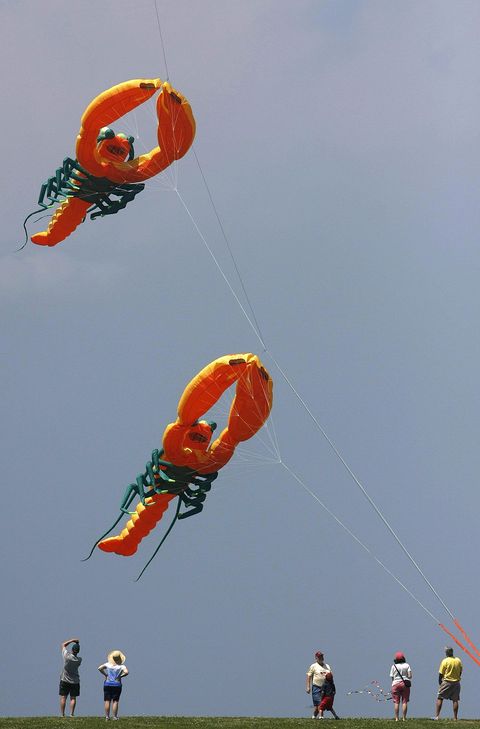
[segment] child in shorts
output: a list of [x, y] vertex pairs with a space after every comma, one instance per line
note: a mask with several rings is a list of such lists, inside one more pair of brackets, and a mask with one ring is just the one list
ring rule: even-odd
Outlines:
[[319, 695], [320, 701], [318, 708], [318, 712], [317, 719], [323, 719], [324, 710], [330, 711], [335, 719], [341, 718], [336, 713], [333, 707], [334, 697], [336, 692], [336, 688], [333, 680], [333, 676], [331, 672], [328, 672], [325, 676], [324, 684], [320, 687]]

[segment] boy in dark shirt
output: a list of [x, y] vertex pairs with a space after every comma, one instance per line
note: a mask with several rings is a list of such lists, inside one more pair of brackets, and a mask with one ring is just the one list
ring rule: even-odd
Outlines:
[[332, 673], [328, 672], [325, 676], [325, 680], [320, 690], [321, 692], [321, 700], [319, 706], [318, 719], [324, 719], [323, 714], [325, 710], [330, 711], [335, 719], [341, 718], [336, 713], [333, 707], [334, 698], [336, 691]]

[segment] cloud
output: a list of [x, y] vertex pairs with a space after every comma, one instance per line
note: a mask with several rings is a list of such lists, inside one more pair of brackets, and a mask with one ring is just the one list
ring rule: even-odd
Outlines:
[[41, 296], [47, 295], [64, 296], [67, 288], [70, 296], [79, 294], [84, 298], [87, 291], [89, 297], [114, 283], [123, 280], [127, 270], [117, 260], [79, 260], [73, 257], [67, 252], [54, 249], [47, 249], [40, 251], [27, 250], [4, 256], [0, 268], [0, 291], [3, 299], [16, 299], [27, 294]]

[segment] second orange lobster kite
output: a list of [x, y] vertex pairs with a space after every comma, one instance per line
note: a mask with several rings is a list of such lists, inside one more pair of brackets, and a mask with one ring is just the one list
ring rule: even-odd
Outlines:
[[[177, 520], [199, 513], [213, 482], [218, 477], [218, 472], [233, 456], [236, 446], [256, 434], [270, 415], [273, 397], [273, 385], [271, 377], [256, 355], [249, 353], [223, 356], [215, 360], [201, 370], [186, 387], [178, 405], [177, 421], [168, 425], [164, 432], [162, 450], [154, 450], [143, 474], [137, 475], [136, 482], [128, 485], [121, 503], [119, 516], [111, 527], [95, 543], [86, 559], [90, 558], [96, 546], [104, 551], [129, 556], [135, 553], [141, 541], [157, 524], [173, 499], [178, 499], [175, 515], [165, 535], [137, 579], [139, 579], [162, 545]], [[217, 402], [227, 389], [236, 383], [235, 394], [230, 409], [227, 425], [216, 440], [209, 444], [217, 423], [198, 419]], [[107, 537], [125, 514], [131, 517], [120, 534], [114, 537]], [[127, 510], [136, 496], [140, 500], [134, 512]], [[183, 504], [187, 511], [179, 513]]]

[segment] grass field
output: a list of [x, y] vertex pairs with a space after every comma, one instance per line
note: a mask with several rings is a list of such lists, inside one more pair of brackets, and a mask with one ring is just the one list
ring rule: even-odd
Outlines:
[[[230, 717], [123, 717], [112, 726], [122, 729], [151, 729], [156, 726], [165, 729], [298, 729], [307, 725], [312, 719], [268, 718], [242, 717], [235, 718]], [[42, 717], [17, 718], [0, 718], [0, 729], [57, 729], [66, 725], [70, 726], [71, 722], [70, 718]], [[339, 727], [344, 726], [348, 729], [392, 729], [392, 719], [383, 719], [353, 718], [343, 719]], [[72, 724], [79, 729], [93, 729], [105, 724], [105, 720], [101, 717], [75, 717]], [[431, 719], [423, 718], [412, 718], [407, 720], [411, 729], [432, 729], [433, 723]], [[479, 720], [458, 720], [456, 726], [471, 724]], [[453, 723], [452, 719], [448, 718], [440, 720], [439, 724]]]

